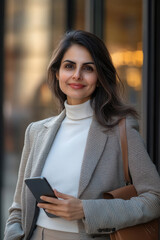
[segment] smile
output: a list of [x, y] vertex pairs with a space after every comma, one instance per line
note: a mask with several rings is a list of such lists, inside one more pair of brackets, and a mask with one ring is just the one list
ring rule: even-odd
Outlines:
[[72, 83], [68, 85], [70, 86], [70, 87], [74, 89], [81, 89], [85, 87], [85, 86], [81, 84]]

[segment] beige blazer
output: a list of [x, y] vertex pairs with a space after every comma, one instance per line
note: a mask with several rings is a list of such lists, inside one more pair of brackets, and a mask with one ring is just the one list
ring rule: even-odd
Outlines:
[[[83, 205], [85, 216], [85, 220], [79, 222], [80, 240], [92, 239], [91, 236], [96, 235], [95, 239], [110, 239], [107, 234], [114, 229], [118, 229], [144, 222], [149, 221], [160, 216], [160, 178], [154, 165], [147, 154], [144, 144], [137, 130], [137, 122], [133, 119], [129, 117], [127, 121], [128, 155], [129, 153], [129, 167], [133, 182], [138, 192], [139, 196], [127, 201], [118, 199], [108, 200], [103, 200], [103, 192], [110, 191], [124, 185], [124, 180], [120, 142], [119, 137], [119, 130], [117, 126], [106, 132], [104, 128], [93, 118], [89, 132], [83, 160], [79, 185], [78, 197], [83, 200]], [[13, 203], [9, 211], [10, 213], [6, 226], [4, 240], [28, 239], [35, 226], [36, 220], [38, 213], [35, 199], [25, 185], [24, 179], [29, 177], [40, 176], [46, 159], [57, 132], [65, 116], [65, 109], [61, 114], [55, 117], [32, 123], [28, 127], [25, 134], [25, 140], [24, 145], [16, 189]]]

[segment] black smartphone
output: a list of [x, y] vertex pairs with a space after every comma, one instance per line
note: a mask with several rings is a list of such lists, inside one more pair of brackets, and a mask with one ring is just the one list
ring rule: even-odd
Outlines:
[[[25, 179], [25, 182], [28, 187], [34, 196], [38, 203], [42, 203], [46, 202], [41, 199], [40, 200], [40, 196], [43, 196], [41, 195], [57, 198], [55, 195], [53, 190], [52, 189], [52, 188], [45, 177], [41, 176], [40, 177], [36, 177], [30, 178]], [[48, 217], [58, 217], [54, 215], [49, 213], [45, 212], [46, 213]]]

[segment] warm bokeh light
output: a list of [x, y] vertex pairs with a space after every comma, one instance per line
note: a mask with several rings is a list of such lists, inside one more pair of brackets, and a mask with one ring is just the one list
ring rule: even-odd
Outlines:
[[141, 78], [142, 80], [141, 71], [139, 69], [134, 67], [134, 69], [132, 66], [131, 68], [127, 68], [126, 72], [126, 76], [127, 82], [129, 86], [135, 88], [135, 90], [139, 91], [140, 89], [141, 91], [142, 83]]
[[113, 53], [111, 53], [111, 55], [114, 65], [117, 67], [123, 66], [123, 65], [127, 66], [131, 66], [142, 67], [143, 63], [143, 51], [141, 50], [132, 51], [128, 51], [124, 50], [125, 51], [117, 51]]
[[112, 59], [117, 71], [120, 78], [124, 85], [125, 89], [125, 100], [130, 104], [134, 106], [139, 113], [143, 112], [142, 111], [142, 93], [143, 89], [142, 78], [143, 54], [143, 40], [142, 36], [143, 30], [143, 0], [107, 0], [105, 3], [105, 12], [104, 19], [105, 17], [104, 32], [104, 36], [105, 42], [111, 54]]
[[125, 50], [123, 51], [117, 51], [111, 54], [112, 59], [114, 64], [116, 67], [117, 68], [124, 67], [122, 66], [127, 67], [126, 70], [126, 79], [128, 86], [132, 87], [133, 88], [137, 91], [141, 90], [142, 84], [142, 74], [140, 68], [142, 68], [143, 62], [143, 52], [142, 50], [130, 51]]

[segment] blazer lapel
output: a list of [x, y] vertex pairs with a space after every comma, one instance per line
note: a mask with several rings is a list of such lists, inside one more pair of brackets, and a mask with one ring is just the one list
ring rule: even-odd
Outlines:
[[36, 147], [36, 163], [34, 167], [33, 165], [34, 170], [33, 168], [32, 176], [40, 176], [45, 162], [50, 149], [57, 132], [65, 116], [65, 109], [59, 116], [54, 118], [50, 121], [44, 124], [44, 129], [38, 133]]
[[[32, 168], [32, 173], [30, 177], [39, 176], [40, 176], [45, 162], [51, 146], [53, 141], [60, 126], [65, 116], [65, 110], [58, 116], [53, 118], [43, 125], [42, 128], [37, 135], [36, 142], [34, 146], [33, 147], [35, 148], [34, 161]], [[28, 206], [26, 216], [26, 221], [28, 225], [26, 230], [27, 240], [30, 239], [30, 235], [33, 231], [35, 226], [38, 214], [38, 209], [36, 206], [36, 201], [33, 197], [30, 191], [27, 194], [29, 203]]]
[[94, 119], [93, 118], [89, 132], [86, 146], [83, 161], [81, 171], [80, 181], [78, 194], [78, 198], [79, 198], [87, 186], [90, 180], [95, 169], [100, 158], [106, 143], [107, 139], [107, 134], [108, 133], [104, 132], [104, 128]]

